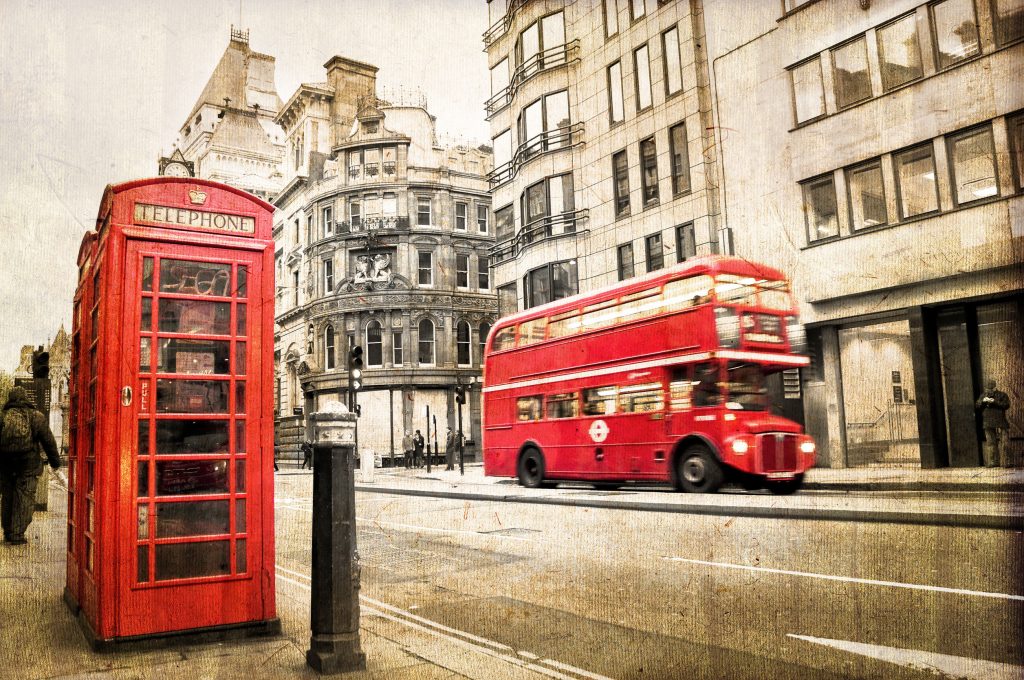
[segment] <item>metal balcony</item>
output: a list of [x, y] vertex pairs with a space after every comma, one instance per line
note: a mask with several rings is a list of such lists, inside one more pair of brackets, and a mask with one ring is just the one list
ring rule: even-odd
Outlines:
[[579, 122], [541, 133], [521, 144], [517, 149], [511, 160], [493, 169], [488, 175], [489, 188], [492, 189], [512, 179], [523, 165], [533, 158], [543, 154], [574, 147], [584, 143], [583, 136], [584, 124]]
[[515, 13], [522, 7], [526, 5], [529, 0], [510, 0], [504, 16], [497, 21], [484, 32], [482, 36], [485, 49], [493, 42], [506, 33], [511, 26]]
[[550, 48], [534, 55], [514, 70], [510, 77], [510, 83], [485, 103], [485, 108], [488, 118], [511, 103], [517, 91], [534, 76], [545, 71], [579, 60], [579, 38], [568, 43]]
[[517, 257], [529, 245], [562, 235], [580, 232], [579, 226], [582, 221], [588, 218], [588, 208], [552, 215], [544, 216], [524, 225], [516, 234], [498, 242], [491, 248], [490, 253], [494, 265]]

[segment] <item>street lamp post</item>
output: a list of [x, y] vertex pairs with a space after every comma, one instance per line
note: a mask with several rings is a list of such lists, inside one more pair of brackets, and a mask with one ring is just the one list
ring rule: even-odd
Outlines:
[[456, 379], [457, 383], [455, 389], [456, 402], [458, 406], [458, 434], [459, 456], [460, 475], [464, 475], [464, 445], [463, 422], [463, 413], [462, 408], [466, 401], [466, 395], [467, 391], [473, 384], [465, 385], [461, 382], [461, 378], [457, 375]]

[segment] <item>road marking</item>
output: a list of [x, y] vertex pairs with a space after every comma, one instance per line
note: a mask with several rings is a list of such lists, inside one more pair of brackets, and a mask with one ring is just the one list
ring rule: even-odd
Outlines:
[[1020, 601], [1024, 601], [1024, 595], [1018, 595], [984, 591], [979, 591], [936, 586], [850, 577], [816, 573], [777, 569], [728, 563], [715, 562], [671, 556], [662, 556], [665, 560], [741, 570], [812, 578], [853, 583], [946, 593], [971, 596]]
[[[566, 664], [521, 651], [517, 652], [510, 646], [438, 623], [381, 601], [360, 594], [360, 601], [367, 604], [362, 608], [369, 613], [449, 641], [469, 649], [535, 672], [560, 680], [575, 680], [582, 677], [592, 680], [613, 680], [610, 678]], [[277, 571], [297, 576], [304, 580], [299, 581], [277, 573], [277, 578], [296, 585], [305, 590], [310, 591], [312, 586], [304, 581], [311, 581], [311, 577], [277, 565]], [[521, 660], [520, 656], [537, 661], [535, 662]]]
[[1021, 677], [1024, 670], [1024, 666], [1015, 665], [930, 652], [839, 640], [792, 634], [788, 634], [789, 637], [880, 660], [904, 667], [959, 679], [995, 680], [1004, 678], [1008, 680]]

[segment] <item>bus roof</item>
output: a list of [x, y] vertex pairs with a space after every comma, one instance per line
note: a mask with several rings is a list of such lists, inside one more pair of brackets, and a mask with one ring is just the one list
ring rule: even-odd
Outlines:
[[787, 278], [781, 271], [740, 257], [717, 255], [708, 255], [690, 259], [670, 267], [619, 282], [591, 291], [564, 298], [503, 317], [494, 324], [492, 333], [500, 328], [519, 323], [523, 321], [555, 314], [588, 304], [607, 300], [645, 288], [651, 285], [688, 275], [727, 273], [742, 276], [750, 276], [764, 279], [783, 280]]

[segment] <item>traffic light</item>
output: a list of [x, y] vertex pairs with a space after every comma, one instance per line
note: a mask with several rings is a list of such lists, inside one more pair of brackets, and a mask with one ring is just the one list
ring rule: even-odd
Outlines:
[[466, 404], [466, 388], [462, 385], [457, 385], [455, 388], [455, 398], [457, 404]]
[[31, 371], [33, 379], [45, 379], [49, 377], [49, 354], [40, 347], [38, 350], [33, 351]]
[[350, 391], [356, 391], [360, 389], [362, 385], [363, 350], [361, 346], [356, 345], [350, 348], [348, 366]]

